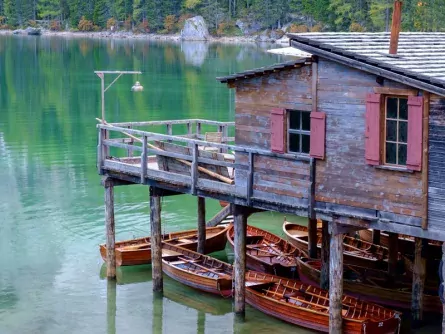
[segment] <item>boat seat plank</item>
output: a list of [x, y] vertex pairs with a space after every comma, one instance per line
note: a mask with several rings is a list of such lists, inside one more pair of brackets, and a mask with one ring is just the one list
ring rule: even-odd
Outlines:
[[182, 255], [181, 253], [171, 250], [167, 249], [162, 249], [162, 257], [171, 257], [176, 256], [174, 257]]

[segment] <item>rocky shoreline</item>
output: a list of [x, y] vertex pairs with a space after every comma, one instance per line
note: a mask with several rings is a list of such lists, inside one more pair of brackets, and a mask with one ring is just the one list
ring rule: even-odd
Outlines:
[[[130, 32], [125, 32], [121, 31], [115, 32], [106, 31], [96, 32], [84, 32], [62, 31], [58, 32], [41, 29], [41, 36], [56, 36], [70, 38], [88, 38], [111, 39], [133, 39], [167, 41], [173, 41], [180, 42], [182, 39], [180, 34], [155, 34], [151, 33], [145, 34], [137, 34]], [[263, 42], [270, 43], [289, 44], [285, 37], [278, 40], [268, 39], [270, 40], [264, 39], [258, 42], [258, 35], [252, 35], [250, 36], [233, 36], [217, 37], [209, 36], [206, 41], [202, 41], [200, 42], [219, 43], [238, 43], [242, 44], [247, 43], [259, 43]], [[0, 30], [0, 35], [13, 35], [15, 31], [11, 30]], [[26, 34], [17, 34], [21, 36]]]

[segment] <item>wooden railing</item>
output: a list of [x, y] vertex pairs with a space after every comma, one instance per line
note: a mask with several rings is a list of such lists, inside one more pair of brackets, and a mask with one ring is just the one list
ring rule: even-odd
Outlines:
[[[237, 145], [233, 145], [234, 138], [228, 136], [230, 128], [234, 126], [234, 122], [221, 122], [202, 120], [179, 120], [177, 121], [162, 121], [103, 124], [97, 125], [99, 131], [98, 150], [98, 170], [100, 174], [104, 174], [108, 171], [136, 176], [142, 184], [148, 179], [187, 187], [190, 193], [195, 195], [198, 189], [241, 198], [246, 200], [246, 204], [250, 205], [252, 197], [255, 167], [253, 163], [257, 155], [287, 159], [310, 161], [310, 157], [274, 153], [270, 151]], [[225, 167], [234, 171], [245, 170], [247, 177], [246, 187], [241, 188], [236, 186], [234, 182], [222, 177], [203, 178], [199, 176], [199, 172], [203, 173], [203, 165], [219, 167]], [[190, 167], [189, 175], [151, 168], [149, 162], [156, 162], [156, 156], [172, 158]], [[223, 133], [221, 144], [202, 140], [204, 136], [201, 132], [203, 125], [216, 127], [217, 131]], [[156, 142], [172, 143], [190, 148], [190, 154], [165, 151], [156, 146]], [[205, 148], [209, 148], [213, 152], [219, 152], [224, 158], [219, 160], [200, 155]], [[155, 126], [165, 126], [166, 134], [135, 129], [141, 127], [153, 127]], [[186, 133], [175, 133], [173, 127], [186, 124]], [[111, 149], [123, 151], [126, 153], [110, 156]], [[247, 162], [243, 163], [237, 158], [247, 154]], [[140, 157], [133, 157], [133, 152], [140, 152]]]

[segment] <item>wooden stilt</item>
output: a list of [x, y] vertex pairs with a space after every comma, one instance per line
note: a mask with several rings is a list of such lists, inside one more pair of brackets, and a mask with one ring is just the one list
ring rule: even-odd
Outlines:
[[116, 269], [115, 246], [115, 230], [114, 207], [114, 187], [112, 179], [106, 178], [103, 183], [105, 190], [105, 211], [106, 233], [107, 262], [107, 278], [112, 279], [116, 278]]
[[329, 266], [330, 270], [329, 299], [329, 333], [334, 334], [342, 334], [342, 307], [343, 285], [343, 234], [332, 233], [330, 243], [330, 262]]
[[116, 332], [116, 281], [114, 280], [108, 280], [107, 285], [107, 333], [110, 334], [115, 334]]
[[381, 236], [380, 230], [378, 230], [374, 229], [372, 233], [372, 243], [378, 245], [380, 245], [380, 234]]
[[329, 221], [322, 221], [322, 234], [321, 257], [321, 280], [320, 285], [322, 289], [329, 290], [329, 269], [330, 247], [330, 242], [329, 225]]
[[205, 254], [206, 229], [206, 219], [205, 217], [206, 213], [205, 202], [205, 198], [201, 197], [198, 197], [198, 244], [197, 249], [198, 253]]
[[397, 268], [398, 254], [398, 234], [396, 233], [388, 233], [389, 237], [389, 247], [388, 268], [388, 273], [390, 277], [395, 277]]
[[414, 325], [418, 325], [423, 319], [423, 297], [426, 269], [426, 260], [422, 256], [422, 249], [423, 243], [421, 238], [415, 238], [415, 246], [414, 259], [413, 274], [412, 297], [412, 307], [411, 307], [413, 323]]
[[317, 238], [317, 220], [315, 219], [309, 219], [308, 224], [308, 253], [309, 257], [313, 258], [317, 258], [318, 257]]
[[162, 255], [161, 232], [161, 208], [160, 197], [155, 187], [150, 187], [150, 214], [151, 236], [152, 269], [152, 277], [153, 291], [158, 292], [163, 292], [162, 260]]
[[235, 260], [234, 264], [235, 280], [235, 293], [234, 297], [235, 309], [235, 313], [244, 316], [245, 310], [245, 283], [246, 261], [246, 240], [247, 218], [245, 207], [234, 205], [234, 228], [235, 232], [234, 237], [234, 242]]

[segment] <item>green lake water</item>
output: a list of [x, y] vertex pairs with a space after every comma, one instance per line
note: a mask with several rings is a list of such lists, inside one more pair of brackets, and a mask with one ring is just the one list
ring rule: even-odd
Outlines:
[[[295, 328], [248, 308], [246, 323], [237, 322], [232, 313], [232, 302], [197, 292], [165, 277], [164, 298], [152, 295], [150, 266], [118, 268], [117, 285], [104, 279], [104, 267], [97, 246], [105, 241], [104, 218], [104, 193], [96, 167], [96, 118], [100, 113], [100, 81], [93, 70], [141, 70], [145, 74], [138, 76], [123, 76], [106, 93], [107, 121], [138, 121], [197, 118], [227, 121], [234, 119], [234, 93], [214, 77], [281, 61], [278, 56], [267, 54], [264, 49], [254, 45], [243, 46], [211, 45], [203, 43], [160, 43], [130, 40], [99, 40], [2, 36], [0, 40], [0, 334], [23, 333], [247, 333], [289, 332]], [[116, 187], [116, 240], [149, 235], [149, 215], [148, 188], [141, 186]], [[194, 228], [196, 224], [196, 198], [184, 195], [163, 199], [163, 232]], [[280, 231], [283, 216], [276, 214], [262, 214], [253, 217], [252, 222]], [[211, 217], [219, 208], [219, 202], [207, 200], [207, 216]], [[143, 93], [131, 93], [130, 88], [137, 79], [146, 88]], [[226, 252], [221, 252], [216, 256], [230, 261], [234, 256], [228, 247]]]
[[[254, 45], [241, 46], [198, 43], [160, 43], [137, 40], [98, 40], [33, 37], [0, 36], [0, 334], [19, 333], [254, 333], [305, 333], [309, 331], [283, 323], [248, 307], [245, 322], [239, 322], [233, 315], [231, 301], [198, 292], [165, 277], [163, 297], [152, 294], [150, 266], [117, 268], [117, 284], [104, 279], [105, 269], [97, 247], [105, 240], [104, 217], [104, 193], [96, 167], [96, 118], [100, 113], [100, 82], [93, 70], [142, 70], [140, 77], [124, 76], [106, 93], [107, 120], [112, 122], [199, 118], [226, 121], [234, 120], [234, 92], [216, 81], [214, 77], [279, 62], [285, 59], [265, 52], [265, 48]], [[115, 189], [116, 240], [149, 235], [149, 214], [148, 187], [128, 186]], [[196, 224], [196, 198], [182, 195], [163, 198], [163, 232], [194, 228]], [[250, 217], [249, 223], [266, 228], [281, 235], [282, 214], [262, 213]], [[220, 208], [218, 202], [207, 200], [207, 216], [211, 218]], [[229, 247], [215, 256], [232, 262], [233, 254]], [[145, 88], [144, 93], [131, 93], [130, 88], [137, 79]], [[303, 218], [287, 217], [291, 220], [305, 222]]]

